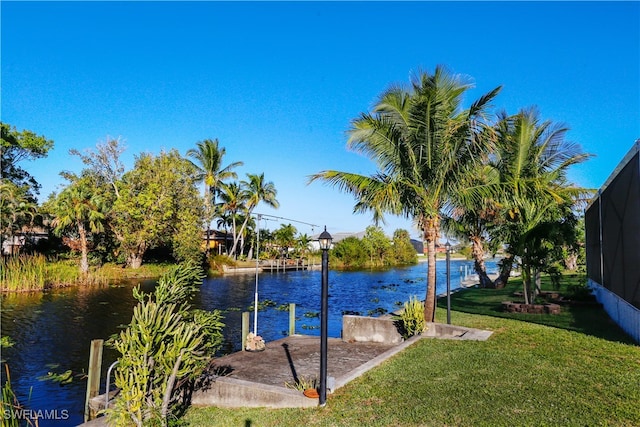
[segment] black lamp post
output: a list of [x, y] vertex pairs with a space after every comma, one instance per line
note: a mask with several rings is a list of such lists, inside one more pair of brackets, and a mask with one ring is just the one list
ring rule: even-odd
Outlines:
[[451, 274], [450, 265], [450, 261], [451, 245], [448, 240], [445, 245], [446, 251], [446, 276], [447, 298], [447, 324], [451, 324], [451, 315], [450, 310], [451, 312], [450, 291], [450, 278]]
[[321, 290], [321, 338], [320, 361], [320, 378], [319, 405], [323, 407], [326, 403], [327, 369], [328, 330], [328, 251], [331, 245], [332, 237], [326, 230], [326, 225], [324, 230], [319, 236], [319, 246], [322, 251]]

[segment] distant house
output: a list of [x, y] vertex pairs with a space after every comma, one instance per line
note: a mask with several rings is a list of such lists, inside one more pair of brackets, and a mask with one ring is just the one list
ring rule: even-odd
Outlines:
[[418, 254], [425, 254], [425, 251], [424, 242], [419, 240], [414, 239], [410, 239], [411, 243]]
[[616, 323], [637, 341], [640, 342], [640, 138], [610, 176], [585, 211], [586, 251], [587, 273], [589, 284], [598, 300]]
[[45, 228], [36, 226], [30, 227], [24, 226], [21, 231], [16, 233], [12, 236], [3, 236], [2, 243], [2, 255], [16, 255], [20, 253], [24, 246], [29, 245], [35, 245], [42, 240], [46, 240], [49, 238], [49, 234]]
[[[229, 233], [224, 232], [217, 230], [209, 230], [209, 248], [211, 253], [219, 254], [225, 254], [232, 248], [233, 244], [233, 236]], [[206, 250], [207, 244], [207, 231], [204, 231], [203, 234], [202, 248]]]

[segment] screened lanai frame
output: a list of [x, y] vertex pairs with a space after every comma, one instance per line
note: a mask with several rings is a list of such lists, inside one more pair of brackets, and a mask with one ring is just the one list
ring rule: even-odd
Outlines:
[[640, 310], [640, 138], [614, 171], [585, 211], [587, 273], [589, 278], [617, 295]]
[[609, 314], [623, 329], [640, 342], [640, 138], [630, 150], [600, 189], [585, 211], [586, 251], [587, 276], [596, 296]]

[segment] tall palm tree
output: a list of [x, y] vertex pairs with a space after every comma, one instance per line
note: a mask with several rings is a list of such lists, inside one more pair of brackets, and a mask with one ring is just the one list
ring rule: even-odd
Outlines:
[[451, 75], [439, 65], [433, 74], [422, 72], [412, 78], [410, 88], [394, 87], [383, 93], [373, 110], [373, 114], [365, 113], [352, 121], [347, 144], [350, 149], [365, 155], [377, 164], [378, 172], [371, 176], [328, 170], [311, 176], [310, 181], [320, 179], [356, 197], [355, 212], [371, 211], [375, 221], [382, 220], [385, 212], [413, 218], [420, 227], [428, 249], [428, 266], [425, 305], [425, 319], [434, 321], [436, 296], [435, 249], [440, 227], [440, 210], [455, 192], [459, 191], [459, 183], [464, 182], [461, 177], [470, 172], [472, 166], [488, 149], [488, 142], [480, 136], [485, 128], [483, 112], [501, 88], [496, 88], [474, 102], [469, 109], [462, 109], [462, 96], [472, 85], [462, 77]]
[[[241, 212], [245, 210], [245, 203], [246, 201], [245, 194], [238, 182], [232, 182], [230, 183], [221, 183], [220, 188], [220, 197], [221, 201], [218, 206], [220, 210], [230, 217], [231, 221], [233, 239], [234, 243], [238, 234], [237, 231], [237, 222]], [[231, 256], [235, 255], [235, 251], [233, 250], [228, 254]]]
[[248, 180], [240, 182], [243, 188], [243, 197], [246, 201], [245, 206], [247, 210], [244, 221], [236, 239], [234, 239], [234, 244], [232, 249], [232, 253], [235, 253], [239, 237], [242, 236], [245, 228], [253, 211], [261, 201], [269, 206], [276, 209], [279, 207], [279, 203], [276, 198], [277, 194], [277, 191], [272, 181], [265, 182], [264, 173], [260, 174], [247, 174]]
[[[541, 122], [536, 108], [528, 108], [511, 117], [501, 112], [496, 128], [497, 139], [496, 153], [489, 165], [495, 169], [499, 179], [491, 188], [492, 192], [504, 207], [504, 220], [497, 230], [507, 244], [508, 257], [497, 280], [507, 283], [513, 258], [517, 256], [522, 258], [525, 276], [527, 276], [528, 264], [537, 250], [536, 243], [540, 241], [544, 233], [552, 233], [572, 215], [571, 209], [592, 194], [589, 190], [572, 185], [568, 180], [567, 173], [570, 167], [588, 160], [592, 155], [582, 152], [580, 146], [565, 139], [568, 128], [548, 121]], [[523, 278], [525, 288], [529, 287], [528, 277]]]
[[81, 260], [80, 269], [83, 274], [87, 273], [89, 268], [88, 263], [88, 232], [97, 233], [104, 231], [104, 223], [105, 217], [101, 198], [90, 190], [89, 187], [80, 182], [75, 182], [61, 192], [55, 201], [53, 209], [54, 218], [52, 224], [55, 233], [60, 235], [66, 230], [71, 228], [78, 233], [80, 239], [81, 255]]
[[210, 246], [210, 228], [214, 213], [213, 207], [216, 203], [216, 197], [220, 190], [220, 186], [226, 179], [237, 179], [237, 174], [232, 170], [243, 165], [243, 162], [233, 162], [226, 166], [222, 166], [223, 159], [227, 150], [223, 147], [219, 147], [219, 142], [217, 138], [213, 140], [208, 139], [198, 142], [195, 149], [188, 149], [187, 156], [193, 158], [196, 162], [191, 162], [196, 168], [198, 172], [196, 178], [198, 182], [203, 182], [203, 194], [205, 202], [205, 218], [207, 222], [206, 247], [206, 253], [208, 257]]

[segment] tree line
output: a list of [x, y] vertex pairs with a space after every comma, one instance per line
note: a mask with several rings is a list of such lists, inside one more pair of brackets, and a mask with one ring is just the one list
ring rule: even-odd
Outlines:
[[[260, 229], [260, 239], [257, 235], [259, 226], [254, 211], [260, 202], [275, 208], [279, 207], [275, 185], [266, 180], [264, 174], [246, 174], [246, 179], [239, 180], [235, 169], [244, 164], [240, 161], [225, 163], [226, 150], [216, 140], [207, 139], [199, 142], [182, 157], [175, 149], [157, 154], [142, 153], [136, 156], [133, 168], [127, 171], [121, 159], [126, 148], [121, 138], [108, 138], [93, 148], [80, 151], [73, 148], [69, 153], [81, 159], [84, 166], [80, 173], [60, 172], [66, 183], [60, 192], [51, 194], [39, 207], [35, 198], [39, 191], [39, 184], [17, 163], [22, 159], [43, 157], [53, 145], [52, 141], [28, 131], [20, 132], [3, 123], [3, 168], [2, 188], [3, 236], [9, 239], [35, 225], [49, 227], [65, 246], [80, 254], [80, 270], [86, 274], [91, 262], [117, 262], [133, 268], [141, 267], [146, 253], [153, 249], [164, 248], [178, 261], [201, 261], [203, 243], [206, 257], [211, 255], [211, 223], [224, 232], [224, 254], [237, 259], [253, 259], [259, 251], [261, 258], [308, 258], [312, 237], [301, 233], [291, 224], [283, 224], [275, 230]], [[378, 267], [416, 262], [407, 231], [397, 230], [391, 242], [378, 227], [369, 227], [364, 239], [347, 239], [335, 246], [336, 264], [349, 268]]]
[[[66, 183], [61, 191], [52, 194], [39, 206], [36, 200], [40, 186], [30, 174], [20, 166], [21, 160], [43, 158], [53, 146], [53, 142], [30, 131], [20, 131], [2, 122], [2, 180], [0, 190], [2, 194], [2, 239], [10, 240], [36, 225], [50, 228], [65, 245], [81, 254], [80, 269], [86, 273], [89, 268], [89, 254], [101, 262], [111, 261], [123, 263], [128, 267], [139, 268], [149, 250], [165, 247], [176, 261], [202, 261], [203, 228], [207, 228], [205, 251], [209, 252], [210, 225], [216, 218], [218, 226], [231, 231], [232, 239], [225, 251], [232, 256], [242, 255], [256, 226], [251, 214], [260, 202], [275, 208], [279, 207], [275, 185], [265, 179], [264, 174], [249, 174], [241, 181], [234, 170], [243, 162], [222, 163], [226, 152], [217, 139], [198, 142], [184, 157], [175, 149], [158, 154], [142, 153], [136, 156], [133, 169], [126, 171], [121, 157], [126, 147], [120, 138], [108, 138], [93, 149], [70, 150], [70, 154], [79, 157], [85, 166], [80, 173], [60, 172]], [[196, 188], [202, 183], [202, 195]], [[283, 236], [283, 230], [274, 234]]]
[[368, 226], [362, 239], [352, 236], [348, 237], [335, 243], [331, 252], [333, 264], [346, 269], [377, 268], [402, 265], [408, 265], [417, 263], [417, 251], [411, 243], [409, 232], [402, 229], [395, 230], [391, 241], [380, 227], [374, 226]]

